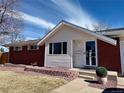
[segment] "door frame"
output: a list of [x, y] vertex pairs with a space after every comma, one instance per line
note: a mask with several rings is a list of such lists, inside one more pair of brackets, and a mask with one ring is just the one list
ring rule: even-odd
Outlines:
[[[84, 49], [85, 53], [84, 58], [85, 62], [84, 60], [85, 64], [85, 66], [96, 67], [98, 66], [98, 54], [97, 50], [98, 52], [97, 45], [97, 40], [86, 40], [84, 43]], [[86, 42], [90, 42], [91, 41], [95, 41], [95, 46], [96, 58], [96, 65], [86, 65]]]

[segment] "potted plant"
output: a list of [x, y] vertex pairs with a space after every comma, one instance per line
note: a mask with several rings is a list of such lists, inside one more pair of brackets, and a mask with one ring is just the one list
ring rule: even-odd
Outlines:
[[96, 70], [97, 79], [99, 83], [104, 84], [108, 83], [107, 82], [107, 69], [104, 67], [98, 67]]

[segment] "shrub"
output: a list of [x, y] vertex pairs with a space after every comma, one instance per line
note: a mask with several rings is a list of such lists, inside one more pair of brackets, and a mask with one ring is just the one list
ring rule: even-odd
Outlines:
[[106, 77], [107, 75], [107, 69], [104, 67], [98, 67], [96, 70], [96, 75], [100, 77]]

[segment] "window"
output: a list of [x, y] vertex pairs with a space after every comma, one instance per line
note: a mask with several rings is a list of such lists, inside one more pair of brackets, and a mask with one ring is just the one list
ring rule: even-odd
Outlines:
[[67, 42], [60, 42], [56, 43], [50, 43], [49, 46], [49, 54], [67, 54]]
[[21, 51], [22, 49], [22, 47], [20, 47], [16, 46], [15, 48], [14, 46], [14, 51]]
[[52, 43], [50, 43], [49, 46], [49, 54], [52, 54]]
[[30, 50], [36, 50], [40, 48], [36, 45], [31, 45], [30, 48]]
[[67, 54], [67, 42], [63, 42], [63, 54]]
[[53, 54], [61, 54], [61, 50], [62, 48], [61, 43], [54, 43], [54, 49]]

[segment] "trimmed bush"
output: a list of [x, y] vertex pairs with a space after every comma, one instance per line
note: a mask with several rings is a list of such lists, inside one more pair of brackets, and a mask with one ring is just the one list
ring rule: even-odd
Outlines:
[[106, 77], [107, 75], [107, 69], [104, 67], [98, 67], [96, 70], [96, 74], [97, 76], [103, 78], [101, 77]]

